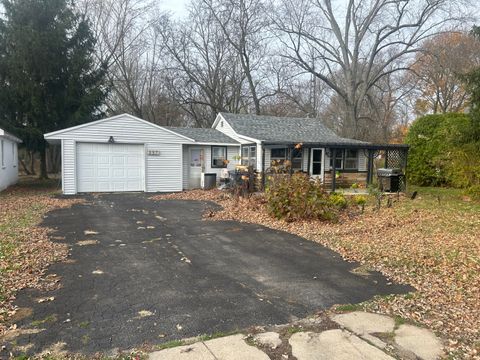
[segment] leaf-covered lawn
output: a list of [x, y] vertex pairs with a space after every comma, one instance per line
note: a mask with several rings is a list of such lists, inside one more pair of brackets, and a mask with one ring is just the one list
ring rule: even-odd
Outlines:
[[208, 212], [207, 216], [216, 219], [230, 219], [261, 224], [273, 228], [290, 232], [320, 243], [338, 252], [347, 260], [358, 261], [373, 270], [378, 270], [395, 281], [413, 285], [418, 291], [412, 294], [377, 298], [363, 305], [370, 310], [398, 316], [424, 325], [434, 330], [446, 340], [446, 350], [452, 358], [477, 358], [480, 354], [480, 203], [472, 201], [457, 190], [432, 188], [410, 188], [419, 192], [415, 200], [403, 197], [396, 200], [391, 208], [383, 207], [377, 213], [372, 205], [367, 207], [364, 214], [353, 208], [343, 215], [338, 223], [311, 221], [289, 223], [273, 219], [267, 214], [261, 196], [250, 199], [232, 199], [217, 191], [194, 191], [166, 196], [172, 198], [212, 200], [222, 205], [224, 210], [217, 212]]
[[43, 277], [49, 264], [66, 258], [68, 254], [68, 247], [64, 244], [50, 241], [48, 237], [49, 229], [39, 226], [43, 215], [52, 209], [70, 206], [79, 200], [54, 198], [54, 195], [58, 192], [55, 188], [56, 181], [46, 181], [40, 182], [33, 179], [22, 179], [21, 183], [0, 193], [0, 335], [7, 327], [6, 320], [17, 311], [12, 303], [18, 290], [29, 287], [50, 288], [58, 285], [58, 279], [51, 276]]

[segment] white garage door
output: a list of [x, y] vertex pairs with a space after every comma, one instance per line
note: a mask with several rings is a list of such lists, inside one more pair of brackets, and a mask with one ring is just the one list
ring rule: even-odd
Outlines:
[[144, 145], [115, 144], [77, 143], [77, 160], [76, 164], [77, 178], [77, 192], [111, 192], [134, 191], [144, 191]]

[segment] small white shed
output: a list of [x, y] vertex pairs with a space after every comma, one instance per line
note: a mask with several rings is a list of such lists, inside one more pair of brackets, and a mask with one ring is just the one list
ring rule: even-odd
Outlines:
[[4, 190], [9, 186], [15, 184], [18, 180], [18, 144], [22, 142], [20, 139], [6, 132], [2, 129], [0, 129], [0, 191]]
[[[222, 168], [232, 169], [235, 165], [231, 160], [239, 154], [240, 144], [216, 129], [193, 129], [184, 131], [178, 128], [163, 127], [127, 114], [123, 114], [46, 134], [44, 139], [53, 144], [61, 144], [62, 164], [62, 188], [64, 194], [75, 194], [81, 192], [115, 192], [134, 191], [157, 192], [173, 192], [200, 186], [201, 172], [215, 172], [218, 176]], [[225, 165], [215, 166], [225, 160]]]

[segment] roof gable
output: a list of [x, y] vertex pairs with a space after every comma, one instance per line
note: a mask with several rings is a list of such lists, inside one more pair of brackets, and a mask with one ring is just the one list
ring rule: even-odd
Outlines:
[[190, 143], [195, 141], [183, 135], [172, 131], [167, 128], [152, 123], [129, 114], [122, 114], [75, 126], [49, 133], [44, 135], [45, 139], [50, 140], [103, 135], [104, 136], [114, 136], [132, 137], [133, 132], [138, 137], [145, 139], [147, 137], [151, 140], [155, 140], [156, 136], [160, 135], [165, 136], [176, 142], [182, 142]]

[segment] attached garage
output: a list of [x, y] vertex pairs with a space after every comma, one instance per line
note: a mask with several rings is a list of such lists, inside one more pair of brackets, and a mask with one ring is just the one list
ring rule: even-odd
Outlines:
[[[187, 130], [187, 134], [182, 129], [162, 127], [130, 115], [124, 114], [45, 134], [44, 136], [48, 143], [61, 145], [62, 163], [62, 192], [68, 195], [87, 192], [169, 192], [182, 191], [190, 183], [188, 178], [193, 175], [184, 164], [190, 160], [184, 157], [191, 147], [202, 150], [202, 164], [210, 164], [210, 149], [215, 146], [222, 146], [229, 149], [226, 153], [230, 159], [239, 153], [239, 143], [215, 129], [195, 129]], [[220, 173], [220, 169], [212, 169], [206, 165], [201, 168], [205, 171]]]
[[134, 191], [145, 191], [144, 170], [144, 145], [132, 144], [112, 144], [90, 143], [77, 143], [76, 147], [78, 192], [111, 192]]

